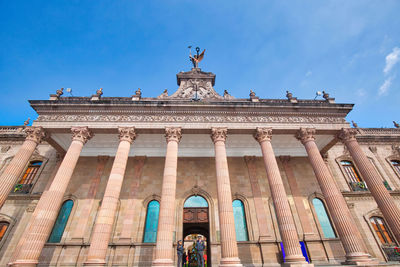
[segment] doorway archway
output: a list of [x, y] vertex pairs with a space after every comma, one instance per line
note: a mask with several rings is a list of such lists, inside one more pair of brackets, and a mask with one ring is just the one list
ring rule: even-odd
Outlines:
[[191, 247], [194, 243], [193, 236], [200, 235], [204, 237], [206, 242], [206, 246], [205, 257], [207, 261], [207, 267], [211, 266], [210, 226], [209, 221], [209, 206], [207, 200], [201, 196], [197, 195], [193, 195], [188, 197], [184, 203], [183, 210], [183, 231], [184, 243], [186, 240], [185, 248]]

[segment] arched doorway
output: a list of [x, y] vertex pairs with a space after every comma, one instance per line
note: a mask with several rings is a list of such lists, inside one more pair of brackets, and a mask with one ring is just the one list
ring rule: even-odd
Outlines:
[[185, 249], [192, 248], [196, 239], [198, 235], [202, 236], [206, 243], [206, 250], [204, 254], [207, 261], [207, 267], [211, 267], [211, 259], [209, 221], [209, 207], [208, 203], [206, 199], [197, 195], [193, 195], [185, 200], [183, 211], [183, 231], [184, 243]]

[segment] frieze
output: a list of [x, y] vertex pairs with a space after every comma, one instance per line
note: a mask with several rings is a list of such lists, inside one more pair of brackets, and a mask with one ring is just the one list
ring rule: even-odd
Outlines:
[[341, 124], [346, 122], [343, 117], [313, 116], [246, 116], [240, 115], [236, 116], [218, 115], [184, 115], [173, 114], [169, 115], [39, 115], [37, 121], [42, 122], [49, 121], [76, 122], [78, 121], [85, 122], [89, 121], [94, 122], [203, 122], [207, 123], [212, 122], [247, 123], [314, 123], [329, 124], [336, 123]]

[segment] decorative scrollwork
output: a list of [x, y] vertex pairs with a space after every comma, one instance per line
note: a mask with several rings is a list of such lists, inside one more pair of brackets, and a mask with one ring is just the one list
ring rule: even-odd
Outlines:
[[226, 141], [227, 133], [227, 128], [225, 127], [216, 127], [211, 129], [211, 137], [214, 143], [218, 142], [216, 141], [220, 141], [224, 142]]
[[267, 127], [263, 128], [262, 127], [258, 127], [256, 130], [256, 132], [254, 134], [254, 138], [260, 143], [264, 142], [265, 141], [271, 141], [272, 137], [272, 129], [271, 127]]
[[118, 129], [119, 133], [119, 137], [120, 141], [127, 141], [130, 143], [131, 143], [136, 139], [137, 135], [134, 127], [119, 127]]
[[314, 136], [316, 131], [315, 128], [299, 128], [301, 129], [297, 132], [295, 137], [303, 143], [301, 144], [304, 144], [310, 141], [314, 141], [315, 139], [315, 137]]
[[73, 127], [71, 128], [72, 136], [72, 140], [75, 141], [79, 141], [83, 143], [84, 144], [94, 136], [94, 135], [88, 127], [87, 126], [85, 127]]
[[38, 144], [45, 138], [48, 136], [46, 134], [42, 127], [26, 126], [25, 130], [23, 131], [27, 134], [26, 139], [26, 140], [30, 140], [35, 142]]
[[167, 127], [165, 130], [165, 135], [167, 142], [174, 141], [179, 143], [181, 139], [182, 135], [181, 132], [181, 128], [177, 127]]

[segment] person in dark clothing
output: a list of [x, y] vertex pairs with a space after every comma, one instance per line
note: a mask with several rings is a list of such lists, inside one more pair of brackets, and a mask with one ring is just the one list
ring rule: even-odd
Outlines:
[[204, 267], [204, 255], [205, 245], [204, 240], [202, 240], [201, 236], [198, 236], [198, 238], [196, 242], [195, 247], [197, 251], [198, 256], [197, 259], [198, 267]]
[[178, 262], [177, 267], [182, 267], [182, 260], [184, 249], [183, 245], [181, 240], [179, 240], [177, 246], [177, 250]]

